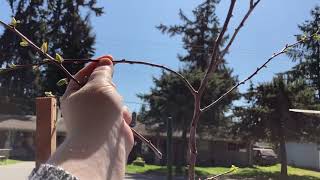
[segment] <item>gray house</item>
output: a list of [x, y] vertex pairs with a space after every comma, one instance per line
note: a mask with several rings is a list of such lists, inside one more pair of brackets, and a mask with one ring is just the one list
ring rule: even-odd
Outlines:
[[320, 170], [320, 144], [316, 143], [311, 143], [313, 142], [307, 143], [290, 141], [286, 142], [287, 160], [288, 164], [294, 166], [313, 169]]
[[[35, 142], [36, 120], [36, 116], [30, 116], [8, 115], [0, 114], [0, 149], [12, 149], [10, 154], [11, 158], [26, 160], [34, 160], [35, 156]], [[229, 166], [233, 164], [239, 166], [246, 166], [251, 164], [250, 151], [253, 148], [246, 142], [237, 140], [218, 138], [211, 135], [207, 135], [203, 137], [198, 137], [198, 158], [197, 165], [214, 166]], [[149, 139], [155, 144], [164, 155], [163, 159], [158, 159], [146, 145], [137, 140], [133, 149], [129, 157], [129, 162], [135, 159], [136, 157], [141, 156], [145, 159], [147, 163], [154, 164], [160, 164], [164, 165], [166, 162], [166, 134], [147, 131], [144, 125], [139, 123], [133, 128]], [[175, 163], [179, 161], [177, 154], [183, 152], [181, 146], [183, 142], [181, 138], [181, 132], [173, 132], [173, 159]], [[62, 143], [66, 135], [66, 130], [61, 116], [58, 116], [57, 125], [57, 145]]]

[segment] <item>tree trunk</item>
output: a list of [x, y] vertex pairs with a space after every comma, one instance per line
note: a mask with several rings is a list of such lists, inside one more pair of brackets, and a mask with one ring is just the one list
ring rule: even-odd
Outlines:
[[[281, 179], [287, 179], [288, 174], [287, 173], [287, 159], [286, 152], [285, 139], [282, 133], [280, 134], [282, 134], [280, 138], [280, 150], [281, 166]], [[282, 130], [280, 131], [283, 131], [283, 128], [281, 128]]]
[[289, 114], [289, 110], [288, 112], [289, 106], [289, 101], [287, 96], [282, 86], [280, 86], [279, 96], [278, 100], [279, 102], [278, 103], [280, 106], [280, 113], [281, 113], [279, 121], [279, 142], [280, 146], [281, 174], [281, 179], [287, 179], [288, 176], [287, 171], [287, 158], [286, 153], [285, 138], [285, 134], [286, 120], [290, 119]]
[[183, 172], [183, 168], [186, 164], [186, 158], [187, 142], [187, 128], [183, 128], [181, 139], [181, 146], [179, 146], [179, 151], [177, 152], [181, 152], [177, 154], [178, 158], [177, 158], [178, 160], [176, 164], [177, 165], [176, 169], [176, 173], [178, 174]]

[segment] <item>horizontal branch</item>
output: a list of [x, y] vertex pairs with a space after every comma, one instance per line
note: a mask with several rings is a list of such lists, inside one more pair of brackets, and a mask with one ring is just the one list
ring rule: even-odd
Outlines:
[[251, 74], [249, 76], [232, 87], [226, 92], [221, 96], [210, 104], [205, 107], [201, 109], [201, 112], [205, 112], [215, 105], [219, 102], [234, 90], [238, 88], [240, 85], [244, 84], [251, 79], [261, 71], [262, 69], [267, 67], [266, 65], [272, 60], [276, 57], [287, 52], [288, 49], [297, 45], [303, 42], [305, 40], [300, 40], [292, 44], [288, 45], [288, 44], [280, 51], [276, 53], [275, 53], [269, 58]]
[[[180, 73], [174, 70], [163, 65], [156, 64], [143, 61], [129, 60], [123, 59], [121, 60], [113, 60], [113, 63], [114, 65], [123, 63], [124, 64], [137, 64], [149, 66], [154, 67], [156, 67], [167, 71], [173, 73], [179, 77], [186, 85], [192, 94], [195, 95], [196, 93], [196, 91], [188, 80]], [[51, 61], [52, 60], [48, 61], [46, 58], [43, 62], [32, 64], [27, 64], [23, 65], [21, 64], [17, 65], [13, 65], [16, 66], [12, 68], [2, 69], [0, 72], [5, 72], [13, 70], [17, 68], [30, 68], [36, 66], [40, 66], [45, 64], [49, 64]], [[99, 60], [95, 59], [64, 59], [63, 64], [81, 64], [91, 62], [99, 62]]]
[[[0, 69], [0, 73], [3, 73], [19, 69], [35, 67], [38, 67], [47, 64], [51, 64], [55, 65], [59, 68], [71, 79], [75, 81], [78, 85], [82, 86], [79, 81], [75, 79], [73, 75], [66, 69], [65, 68], [62, 63], [57, 62], [54, 58], [47, 53], [45, 52], [24, 35], [13, 26], [7, 24], [0, 20], [0, 24], [4, 26], [7, 30], [8, 29], [13, 32], [28, 43], [29, 47], [30, 46], [45, 57], [44, 61], [38, 63], [30, 64], [23, 64], [13, 65], [9, 68], [4, 69]], [[129, 61], [122, 60], [118, 61], [114, 61], [115, 64], [118, 63], [143, 64], [161, 68], [174, 73], [178, 75], [186, 82], [189, 88], [192, 87], [191, 85], [181, 74], [174, 71], [167, 67], [150, 63], [138, 61]], [[152, 144], [150, 140], [148, 140], [143, 136], [131, 128], [132, 131], [134, 135], [135, 136], [142, 141], [148, 145], [154, 152], [157, 156], [157, 157], [161, 159], [162, 155], [160, 151]], [[63, 63], [69, 63], [73, 61], [71, 61], [63, 61]], [[89, 63], [89, 61], [93, 61], [98, 62], [98, 60], [88, 60]], [[83, 64], [87, 61], [82, 61]]]
[[[132, 60], [120, 59], [122, 60], [115, 60], [112, 62], [116, 65], [117, 64], [125, 63], [123, 64], [137, 64], [149, 66], [159, 68], [165, 70], [174, 74], [178, 76], [186, 85], [190, 91], [193, 95], [197, 92], [196, 91], [188, 80], [180, 73], [170, 68], [163, 65], [161, 65], [144, 61]], [[80, 63], [93, 62], [97, 62], [100, 60], [92, 59], [65, 59], [64, 63]]]

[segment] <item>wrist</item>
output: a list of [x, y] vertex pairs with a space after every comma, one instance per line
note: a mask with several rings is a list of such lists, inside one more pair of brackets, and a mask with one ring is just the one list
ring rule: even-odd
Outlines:
[[81, 179], [111, 179], [105, 176], [110, 175], [116, 179], [120, 177], [124, 178], [126, 160], [127, 160], [125, 144], [125, 141], [122, 137], [113, 142], [107, 141], [99, 142], [94, 139], [88, 142], [86, 139], [79, 139], [78, 137], [74, 137], [68, 136], [64, 142], [57, 150], [55, 154], [49, 159], [48, 163], [61, 167]]

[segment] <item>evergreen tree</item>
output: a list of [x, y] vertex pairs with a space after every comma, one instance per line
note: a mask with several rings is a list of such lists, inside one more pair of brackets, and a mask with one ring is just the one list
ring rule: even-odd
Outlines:
[[235, 108], [234, 113], [237, 120], [234, 126], [234, 132], [245, 139], [269, 141], [278, 145], [279, 145], [281, 165], [281, 173], [283, 176], [287, 176], [287, 165], [286, 156], [285, 141], [290, 140], [300, 141], [317, 140], [317, 138], [320, 134], [315, 129], [319, 129], [319, 120], [315, 116], [298, 113], [289, 113], [289, 108], [302, 108], [319, 109], [319, 105], [317, 103], [314, 95], [315, 89], [309, 86], [305, 80], [300, 78], [294, 82], [290, 82], [281, 76], [275, 78], [270, 82], [261, 84], [256, 87], [251, 86], [248, 91], [244, 96], [248, 104], [245, 106]]
[[[96, 16], [100, 16], [103, 12], [102, 8], [96, 7], [96, 0], [59, 0], [55, 1], [43, 0], [7, 0], [10, 6], [14, 17], [21, 22], [17, 28], [39, 46], [44, 42], [48, 42], [49, 46], [49, 53], [53, 55], [57, 52], [66, 58], [88, 58], [93, 56], [94, 50], [95, 36], [89, 23], [90, 15], [93, 12]], [[56, 86], [56, 82], [61, 78], [65, 77], [63, 73], [55, 67], [48, 65], [35, 70], [23, 69], [2, 75], [0, 82], [0, 96], [1, 113], [14, 113], [29, 114], [34, 112], [34, 97], [43, 95], [43, 91], [51, 91], [55, 94], [61, 95], [65, 87], [60, 87]], [[19, 44], [21, 39], [9, 30], [5, 30], [0, 39], [0, 62], [2, 66], [7, 66], [12, 63], [17, 64], [27, 64], [39, 62], [43, 60], [40, 56], [31, 49], [26, 47], [22, 48]], [[82, 67], [82, 65], [68, 65], [67, 69], [74, 73]], [[82, 13], [85, 8], [86, 13]]]
[[[195, 88], [198, 88], [209, 62], [209, 57], [214, 46], [213, 41], [217, 36], [219, 32], [219, 26], [218, 19], [215, 13], [217, 0], [206, 0], [193, 10], [193, 19], [189, 18], [180, 10], [179, 14], [182, 24], [169, 26], [161, 24], [157, 27], [162, 33], [172, 36], [181, 36], [186, 54], [183, 55], [179, 54], [178, 59], [188, 65], [178, 71], [185, 76]], [[173, 120], [173, 127], [176, 132], [181, 132], [183, 142], [179, 151], [184, 152], [177, 155], [175, 161], [178, 166], [185, 165], [186, 161], [185, 159], [187, 147], [187, 135], [191, 121], [193, 110], [194, 100], [192, 95], [182, 81], [172, 73], [163, 73], [158, 79], [154, 78], [155, 84], [150, 93], [138, 95], [149, 104], [149, 108], [143, 107], [140, 114], [142, 123], [146, 124], [148, 128], [154, 131], [166, 131], [166, 119], [170, 116]], [[217, 98], [221, 95], [236, 82], [236, 78], [232, 74], [232, 70], [223, 63], [218, 69], [216, 73], [212, 76], [207, 88], [207, 91], [202, 100], [203, 105], [208, 104], [213, 100]], [[224, 114], [230, 109], [232, 101], [238, 97], [238, 92], [235, 91], [226, 98], [215, 107], [204, 114], [199, 124], [199, 128], [205, 128], [214, 133], [214, 135], [218, 135], [218, 125], [223, 126], [228, 124], [228, 118]]]
[[[293, 61], [298, 61], [298, 63], [292, 70], [288, 72], [292, 80], [296, 79], [300, 77], [307, 79], [310, 85], [316, 88], [317, 92], [316, 91], [318, 101], [320, 102], [320, 37], [320, 7], [316, 6], [311, 12], [311, 20], [307, 20], [302, 24], [298, 26], [301, 31], [301, 34], [297, 35], [297, 39], [305, 38], [304, 42], [300, 44], [295, 48], [291, 49], [288, 53], [289, 57], [291, 57]], [[317, 32], [318, 36], [313, 36]], [[312, 37], [313, 38], [307, 38], [305, 37]]]

